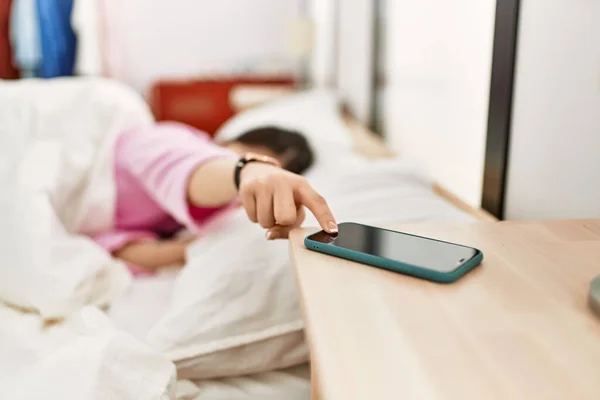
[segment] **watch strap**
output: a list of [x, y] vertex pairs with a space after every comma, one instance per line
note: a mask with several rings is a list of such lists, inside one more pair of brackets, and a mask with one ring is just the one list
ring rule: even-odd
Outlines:
[[239, 190], [241, 182], [241, 173], [244, 167], [248, 164], [254, 162], [259, 162], [275, 166], [280, 167], [280, 165], [278, 161], [270, 157], [250, 153], [240, 158], [236, 164], [234, 171], [234, 181], [235, 187]]

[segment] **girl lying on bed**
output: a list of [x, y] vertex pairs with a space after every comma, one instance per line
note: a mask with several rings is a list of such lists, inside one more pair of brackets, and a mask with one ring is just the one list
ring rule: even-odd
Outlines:
[[183, 263], [188, 240], [167, 239], [184, 227], [197, 234], [201, 227], [212, 215], [228, 207], [243, 206], [250, 220], [258, 223], [267, 230], [267, 239], [286, 238], [290, 230], [300, 225], [304, 218], [303, 206], [307, 207], [316, 217], [323, 229], [331, 233], [337, 233], [336, 222], [325, 200], [299, 175], [311, 165], [313, 157], [307, 142], [300, 134], [272, 127], [266, 127], [247, 132], [234, 141], [216, 144], [205, 134], [186, 125], [175, 123], [162, 123], [149, 128], [123, 132], [117, 139], [114, 156], [116, 187], [115, 227], [112, 231], [95, 236], [94, 240], [118, 258], [143, 271], [152, 271], [158, 268]]

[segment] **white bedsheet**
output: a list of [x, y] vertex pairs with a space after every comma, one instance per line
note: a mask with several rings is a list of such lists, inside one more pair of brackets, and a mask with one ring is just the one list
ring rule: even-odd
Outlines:
[[[401, 158], [390, 158], [371, 161], [360, 157], [347, 154], [346, 156], [338, 159], [335, 168], [316, 168], [310, 172], [308, 176], [312, 184], [327, 200], [338, 222], [356, 222], [368, 224], [388, 224], [392, 222], [443, 221], [466, 222], [474, 221], [474, 217], [458, 209], [436, 194], [433, 189], [433, 183], [415, 163]], [[309, 214], [303, 226], [318, 226], [315, 218]]]

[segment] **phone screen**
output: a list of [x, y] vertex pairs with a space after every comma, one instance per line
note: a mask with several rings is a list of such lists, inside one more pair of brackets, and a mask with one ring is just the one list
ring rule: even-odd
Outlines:
[[348, 249], [396, 261], [427, 269], [443, 272], [451, 272], [472, 258], [477, 254], [477, 250], [464, 246], [387, 230], [353, 223], [341, 223], [339, 227], [339, 233], [334, 236], [322, 231], [310, 236], [311, 240], [329, 245]]

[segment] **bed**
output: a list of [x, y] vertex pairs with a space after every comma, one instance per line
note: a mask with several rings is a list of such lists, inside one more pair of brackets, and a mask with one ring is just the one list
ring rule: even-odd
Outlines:
[[[301, 129], [318, 135], [313, 140], [318, 154], [331, 154], [335, 153], [336, 157], [323, 157], [309, 177], [331, 202], [334, 209], [344, 218], [379, 224], [391, 215], [398, 219], [411, 221], [442, 218], [456, 220], [492, 219], [488, 214], [468, 206], [458, 198], [421, 175], [417, 167], [396, 158], [380, 139], [348, 115], [342, 117], [336, 104], [338, 99], [328, 92], [290, 96], [289, 85], [275, 90], [265, 90], [263, 82], [253, 88], [262, 91], [259, 97], [245, 81], [242, 87], [244, 96], [240, 96], [240, 87], [232, 86], [225, 106], [237, 115], [216, 134], [233, 135], [249, 123], [282, 122], [301, 125]], [[57, 323], [44, 321], [39, 315], [0, 305], [0, 371], [5, 379], [0, 381], [0, 394], [13, 375], [20, 371], [30, 371], [19, 378], [21, 383], [32, 385], [31, 379], [64, 369], [81, 372], [83, 378], [64, 380], [63, 385], [84, 388], [85, 378], [94, 379], [99, 376], [95, 368], [86, 372], [79, 364], [82, 358], [73, 359], [71, 364], [56, 365], [41, 359], [58, 355], [70, 358], [76, 353], [61, 350], [76, 335], [93, 325], [94, 333], [80, 339], [78, 351], [85, 349], [91, 352], [93, 360], [109, 372], [120, 371], [121, 376], [111, 376], [116, 385], [139, 383], [135, 376], [129, 376], [133, 367], [156, 374], [155, 385], [168, 383], [160, 381], [170, 376], [169, 363], [158, 355], [131, 342], [122, 332], [141, 337], [144, 333], [137, 333], [119, 326], [130, 322], [142, 312], [131, 312], [131, 308], [158, 313], [171, 294], [176, 277], [167, 273], [134, 282], [130, 293], [146, 293], [132, 303], [128, 303], [119, 317], [112, 313], [117, 308], [114, 303], [108, 313], [109, 320], [98, 311], [89, 311], [90, 315]], [[170, 398], [203, 400], [218, 399], [244, 400], [263, 399], [307, 399], [310, 395], [310, 376], [307, 364], [293, 365], [276, 370], [223, 378], [188, 379], [185, 369], [180, 368], [180, 380], [168, 384]], [[110, 357], [103, 353], [97, 354], [98, 343], [105, 343], [104, 348], [113, 349]], [[263, 107], [260, 98], [265, 96], [273, 101]], [[340, 140], [348, 145], [348, 152], [339, 148]], [[57, 382], [49, 386], [59, 391]], [[238, 115], [238, 109], [245, 109], [244, 113]], [[335, 141], [328, 136], [338, 135]], [[314, 225], [310, 218], [306, 224]], [[131, 399], [146, 398], [140, 395]], [[27, 397], [9, 396], [15, 399]]]

